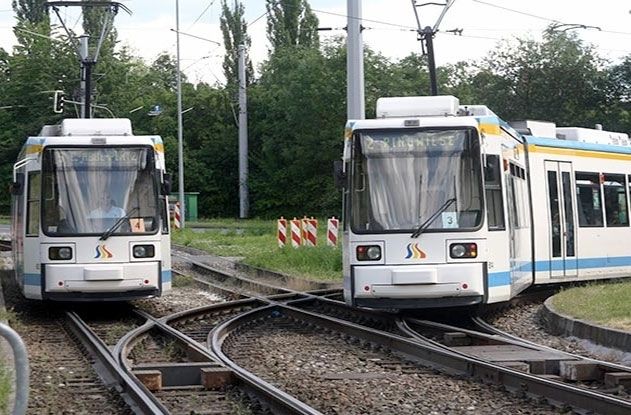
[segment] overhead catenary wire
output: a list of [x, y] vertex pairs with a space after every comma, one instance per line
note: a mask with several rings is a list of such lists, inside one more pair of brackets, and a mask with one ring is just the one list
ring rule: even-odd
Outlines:
[[194, 21], [186, 30], [187, 31], [188, 31], [200, 21], [201, 19], [206, 13], [214, 4], [216, 0], [211, 0], [209, 3]]
[[[554, 19], [511, 8], [482, 0], [472, 0], [473, 2], [481, 4], [513, 13], [549, 22], [550, 23], [557, 23], [565, 25], [576, 25], [582, 27], [597, 27], [599, 26], [588, 24], [584, 24], [570, 23], [564, 22], [558, 19]], [[615, 30], [604, 29], [599, 27], [599, 31], [603, 33], [617, 34], [631, 36], [631, 32], [613, 31]]]

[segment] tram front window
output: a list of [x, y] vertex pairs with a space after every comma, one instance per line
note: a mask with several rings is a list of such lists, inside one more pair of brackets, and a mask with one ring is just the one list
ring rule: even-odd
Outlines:
[[97, 235], [105, 233], [124, 217], [112, 234], [155, 233], [158, 228], [158, 199], [156, 173], [153, 149], [148, 147], [88, 147], [84, 148], [48, 148], [44, 151], [43, 158], [42, 208], [43, 216], [42, 226], [45, 233], [52, 236], [87, 235]]
[[423, 232], [445, 232], [461, 229], [477, 229], [483, 220], [481, 165], [478, 133], [475, 128], [433, 129], [417, 130], [390, 130], [362, 131], [356, 138], [352, 161], [351, 220], [353, 232], [362, 233], [385, 232], [413, 232], [423, 225]]

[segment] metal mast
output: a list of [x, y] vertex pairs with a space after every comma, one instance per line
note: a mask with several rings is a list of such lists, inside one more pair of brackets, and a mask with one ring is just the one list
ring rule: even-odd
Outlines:
[[183, 132], [182, 109], [182, 92], [181, 81], [180, 58], [180, 45], [179, 10], [179, 0], [176, 0], [176, 33], [177, 67], [177, 108], [178, 130], [178, 184], [179, 194], [178, 199], [180, 204], [181, 224], [181, 228], [185, 228], [185, 215], [186, 209], [184, 197], [184, 174], [183, 151]]
[[361, 0], [348, 0], [347, 3], [347, 115], [348, 119], [365, 119], [364, 76], [364, 58], [363, 53], [362, 24], [362, 7]]
[[238, 64], [239, 86], [238, 98], [239, 102], [239, 187], [240, 209], [240, 219], [248, 218], [249, 214], [248, 166], [248, 145], [247, 104], [246, 61], [246, 46], [242, 44], [238, 46]]

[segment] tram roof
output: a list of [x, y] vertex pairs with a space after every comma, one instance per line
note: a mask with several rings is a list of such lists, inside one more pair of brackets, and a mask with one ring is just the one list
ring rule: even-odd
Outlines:
[[606, 153], [631, 154], [631, 147], [627, 147], [618, 145], [593, 143], [578, 141], [553, 138], [530, 136], [523, 136], [528, 145], [534, 145], [542, 147], [557, 148], [576, 150], [591, 151]]

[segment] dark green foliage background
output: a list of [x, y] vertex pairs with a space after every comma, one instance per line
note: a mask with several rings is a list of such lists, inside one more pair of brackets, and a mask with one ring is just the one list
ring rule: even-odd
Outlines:
[[[262, 217], [315, 215], [339, 215], [341, 210], [340, 194], [333, 186], [332, 163], [341, 157], [343, 132], [346, 120], [346, 57], [343, 37], [322, 44], [317, 37], [317, 21], [306, 0], [282, 0], [268, 19], [268, 38], [273, 49], [248, 83], [251, 215]], [[487, 59], [476, 62], [463, 62], [438, 68], [439, 92], [458, 96], [463, 104], [485, 104], [505, 120], [534, 119], [554, 121], [558, 124], [588, 127], [600, 122], [607, 130], [631, 132], [631, 56], [615, 66], [607, 61], [593, 48], [569, 33], [551, 32], [540, 42], [519, 39], [500, 42]], [[33, 35], [18, 28], [48, 36], [51, 32], [49, 14], [36, 11], [42, 1], [18, 1], [13, 4], [20, 21], [15, 32], [19, 42], [11, 52], [0, 49], [0, 108], [0, 130], [0, 188], [7, 189], [18, 151], [27, 136], [37, 134], [43, 125], [57, 122], [63, 117], [52, 112], [52, 90], [63, 89], [69, 98], [77, 97], [79, 66], [74, 50], [64, 38], [56, 41]], [[230, 40], [229, 59], [224, 62], [227, 84], [194, 84], [183, 79], [183, 107], [194, 109], [184, 114], [185, 166], [185, 190], [199, 192], [199, 214], [203, 217], [234, 217], [238, 215], [238, 146], [236, 122], [237, 112], [234, 61], [238, 39], [247, 39], [242, 3], [237, 0], [222, 1], [224, 39]], [[176, 67], [173, 57], [164, 54], [149, 65], [123, 47], [115, 48], [116, 34], [114, 30], [96, 68], [95, 100], [118, 116], [132, 118], [135, 134], [160, 134], [166, 143], [168, 169], [175, 173], [177, 169]], [[393, 61], [367, 48], [365, 55], [365, 69], [367, 117], [373, 117], [376, 99], [381, 96], [426, 95], [429, 88], [425, 57], [413, 54], [399, 61]], [[8, 192], [0, 192], [0, 214], [8, 214], [10, 202]], [[156, 104], [164, 109], [161, 115], [153, 117], [146, 114]], [[76, 117], [75, 107], [67, 103], [64, 117]], [[108, 111], [96, 109], [96, 117], [108, 117]]]

